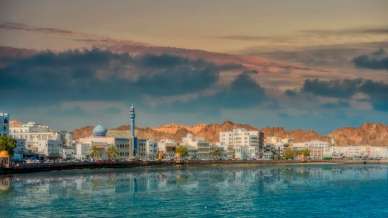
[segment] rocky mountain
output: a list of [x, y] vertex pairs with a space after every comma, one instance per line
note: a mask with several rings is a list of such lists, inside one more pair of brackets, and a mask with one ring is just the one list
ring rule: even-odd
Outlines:
[[337, 145], [341, 146], [348, 145], [358, 145], [365, 144], [379, 146], [388, 146], [388, 125], [384, 125], [383, 123], [366, 123], [357, 128], [340, 128], [335, 130], [328, 135], [335, 139]]
[[[224, 131], [230, 130], [234, 128], [243, 128], [253, 130], [258, 129], [250, 125], [244, 124], [240, 124], [234, 123], [230, 121], [226, 121], [221, 124], [198, 124], [194, 125], [172, 124], [168, 124], [162, 125], [158, 127], [152, 128], [137, 128], [136, 133], [139, 138], [151, 138], [157, 140], [164, 138], [173, 139], [177, 141], [181, 141], [181, 138], [185, 136], [190, 133], [198, 137], [202, 137], [210, 142], [214, 143], [218, 141], [219, 132]], [[129, 129], [128, 125], [124, 125], [117, 128], [111, 129], [109, 130], [108, 134], [116, 136], [129, 136]]]
[[274, 136], [282, 138], [289, 138], [293, 139], [294, 142], [301, 142], [313, 140], [320, 140], [329, 142], [330, 138], [327, 136], [320, 135], [319, 133], [313, 130], [305, 130], [301, 129], [289, 130], [284, 129], [286, 128], [278, 127], [269, 127], [261, 129], [264, 133], [265, 137], [272, 136]]
[[[301, 129], [289, 130], [279, 127], [268, 127], [260, 129], [250, 125], [235, 123], [230, 121], [226, 121], [219, 124], [197, 124], [193, 125], [173, 124], [167, 124], [152, 128], [137, 128], [136, 133], [139, 138], [148, 138], [158, 140], [164, 138], [172, 139], [178, 141], [188, 133], [201, 137], [213, 143], [219, 142], [218, 141], [219, 132], [226, 131], [236, 128], [244, 128], [250, 130], [259, 130], [263, 131], [266, 137], [271, 136], [276, 136], [282, 138], [292, 138], [294, 142], [300, 142], [312, 140], [318, 140], [329, 141], [333, 138], [338, 146], [353, 145], [359, 145], [388, 146], [388, 126], [381, 123], [367, 123], [355, 128], [340, 128], [333, 131], [327, 135], [322, 135], [312, 130], [305, 130]], [[129, 137], [129, 129], [127, 124], [119, 127], [108, 130], [109, 135], [125, 137]], [[91, 135], [93, 127], [89, 126], [74, 130], [74, 138], [85, 137]]]
[[87, 137], [91, 135], [92, 135], [92, 131], [94, 127], [92, 126], [86, 126], [84, 127], [78, 128], [73, 130], [72, 133], [73, 131], [73, 138], [76, 139]]
[[[136, 133], [139, 138], [151, 138], [157, 140], [164, 138], [175, 139], [173, 140], [180, 141], [186, 134], [190, 133], [196, 136], [201, 137], [213, 143], [217, 143], [219, 134], [222, 131], [227, 131], [236, 128], [242, 128], [250, 130], [260, 130], [257, 128], [247, 124], [240, 124], [229, 121], [226, 121], [220, 124], [198, 124], [194, 125], [172, 124], [167, 124], [152, 128], [137, 128]], [[316, 139], [323, 140], [329, 140], [328, 137], [319, 135], [318, 133], [312, 130], [294, 130], [288, 131], [283, 128], [276, 127], [274, 128], [265, 128], [261, 129], [266, 136], [277, 136], [283, 138], [288, 137], [292, 138], [296, 141], [303, 141]], [[129, 133], [128, 125], [124, 125], [119, 127], [109, 130], [108, 134], [116, 136], [128, 137]], [[81, 128], [74, 130], [74, 139], [91, 135], [92, 127], [88, 126], [88, 127]]]

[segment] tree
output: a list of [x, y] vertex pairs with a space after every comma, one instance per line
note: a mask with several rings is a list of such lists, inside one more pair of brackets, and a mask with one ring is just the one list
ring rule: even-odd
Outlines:
[[188, 154], [188, 150], [186, 146], [181, 145], [176, 147], [176, 151], [177, 159], [183, 158], [187, 156]]
[[217, 160], [221, 159], [222, 155], [222, 149], [218, 147], [214, 147], [213, 149], [212, 147], [211, 153], [212, 154], [210, 154], [212, 158]]
[[290, 148], [286, 148], [283, 153], [284, 160], [285, 159], [287, 160], [294, 159], [295, 155], [295, 152]]
[[119, 154], [117, 147], [113, 145], [110, 145], [107, 149], [107, 153], [109, 161], [110, 160], [112, 160], [117, 158]]
[[309, 157], [310, 156], [310, 152], [309, 149], [305, 148], [307, 149], [302, 149], [304, 150], [300, 151], [300, 154], [304, 156], [305, 157]]
[[13, 150], [16, 146], [16, 140], [14, 138], [7, 136], [0, 136], [0, 151], [3, 150], [7, 151], [12, 157], [13, 151]]
[[90, 155], [93, 159], [97, 160], [100, 159], [101, 154], [101, 150], [95, 145], [94, 144], [91, 148]]
[[159, 161], [164, 159], [165, 157], [166, 156], [164, 152], [160, 151], [158, 151], [157, 158]]

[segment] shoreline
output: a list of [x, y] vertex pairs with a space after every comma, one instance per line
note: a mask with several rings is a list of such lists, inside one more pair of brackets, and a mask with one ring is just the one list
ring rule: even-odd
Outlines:
[[303, 165], [318, 164], [388, 164], [388, 160], [308, 160], [304, 161], [294, 160], [196, 160], [174, 161], [143, 161], [138, 160], [134, 161], [112, 162], [107, 161], [105, 162], [95, 162], [73, 163], [67, 163], [35, 164], [27, 165], [20, 167], [0, 168], [0, 175], [18, 174], [22, 174], [40, 172], [59, 171], [66, 170], [83, 169], [124, 168], [142, 167], [151, 166], [162, 166], [185, 165], [208, 165], [219, 164], [226, 165], [243, 164], [266, 165], [280, 165], [299, 164]]

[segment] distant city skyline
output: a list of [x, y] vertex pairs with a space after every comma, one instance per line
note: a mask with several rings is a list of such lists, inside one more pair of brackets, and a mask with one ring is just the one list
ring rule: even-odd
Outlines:
[[156, 126], [166, 123], [194, 124], [199, 123], [218, 123], [228, 120], [253, 125], [257, 127], [280, 126], [290, 129], [297, 128], [314, 129], [324, 134], [338, 127], [357, 126], [365, 122], [388, 122], [388, 13], [388, 2], [384, 0], [332, 0], [324, 1], [312, 0], [290, 1], [251, 0], [235, 1], [231, 0], [195, 1], [168, 0], [164, 1], [139, 0], [110, 2], [99, 0], [67, 1], [50, 1], [46, 0], [18, 1], [0, 0], [0, 93], [2, 97], [0, 112], [9, 112], [11, 119], [39, 121], [57, 129], [72, 129], [88, 125], [102, 124], [107, 127], [115, 127], [128, 123], [129, 105], [136, 104], [139, 127]]

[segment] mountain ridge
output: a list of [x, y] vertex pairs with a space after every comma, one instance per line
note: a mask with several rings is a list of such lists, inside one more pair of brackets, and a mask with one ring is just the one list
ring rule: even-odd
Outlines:
[[[219, 132], [226, 131], [236, 128], [242, 128], [250, 130], [260, 130], [264, 132], [265, 137], [272, 136], [283, 138], [289, 138], [293, 139], [293, 142], [300, 142], [314, 140], [320, 140], [330, 142], [333, 138], [337, 146], [357, 145], [388, 146], [388, 125], [381, 123], [365, 123], [358, 127], [344, 127], [335, 129], [326, 135], [322, 135], [311, 129], [296, 129], [288, 130], [282, 127], [272, 127], [258, 128], [248, 124], [235, 123], [231, 121], [225, 121], [222, 123], [214, 123], [208, 124], [202, 123], [191, 125], [171, 123], [169, 124], [164, 124], [157, 127], [136, 128], [136, 133], [139, 138], [144, 138], [158, 140], [165, 138], [181, 141], [182, 137], [189, 133], [202, 138], [212, 143], [218, 142]], [[123, 125], [116, 128], [113, 128], [109, 130], [108, 134], [116, 136], [126, 137], [129, 136], [128, 125]], [[75, 139], [91, 135], [93, 127], [88, 125], [87, 127], [79, 128], [73, 131]]]

